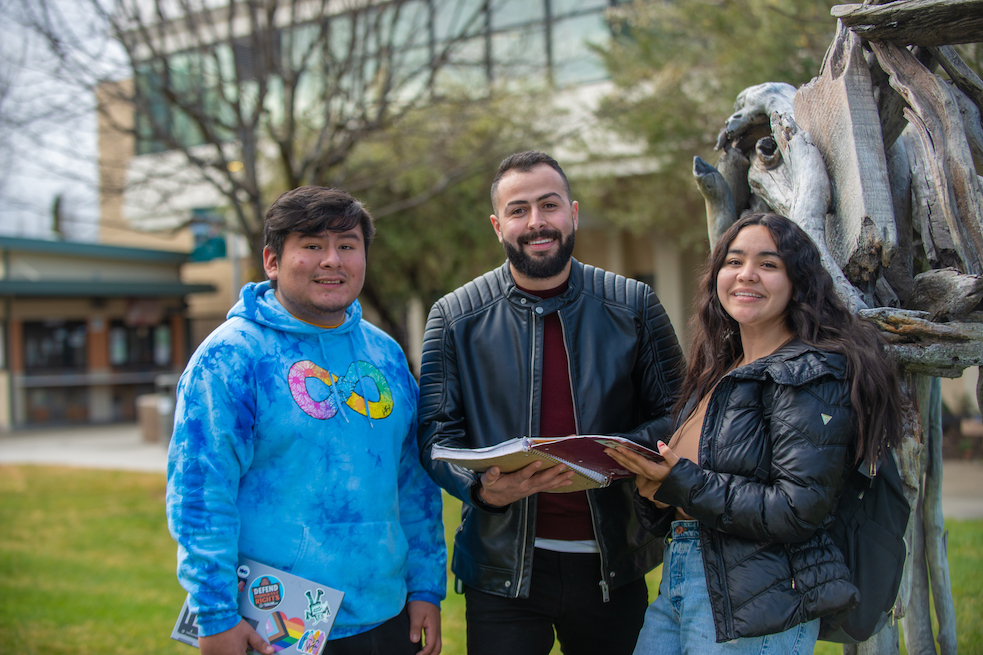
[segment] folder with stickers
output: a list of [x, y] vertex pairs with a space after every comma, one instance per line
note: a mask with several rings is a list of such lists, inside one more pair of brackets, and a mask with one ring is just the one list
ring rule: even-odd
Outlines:
[[[343, 592], [243, 557], [237, 570], [240, 615], [265, 639], [273, 646], [278, 655], [291, 655], [298, 653], [305, 655], [321, 655], [343, 598]], [[170, 638], [198, 648], [198, 633], [197, 616], [190, 609], [186, 598]], [[250, 648], [249, 654], [257, 653]]]

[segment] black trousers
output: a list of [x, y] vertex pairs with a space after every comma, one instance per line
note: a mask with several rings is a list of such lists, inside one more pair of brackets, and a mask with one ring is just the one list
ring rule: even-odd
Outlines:
[[600, 554], [575, 554], [536, 549], [534, 553], [530, 596], [512, 599], [485, 593], [469, 587], [465, 587], [468, 655], [548, 655], [554, 643], [554, 630], [564, 655], [631, 655], [641, 628], [648, 602], [647, 588], [643, 578], [611, 591], [609, 603], [602, 602]]
[[413, 644], [410, 640], [410, 624], [406, 604], [400, 614], [371, 630], [355, 635], [335, 640], [328, 641], [322, 655], [412, 655], [422, 650], [422, 643]]

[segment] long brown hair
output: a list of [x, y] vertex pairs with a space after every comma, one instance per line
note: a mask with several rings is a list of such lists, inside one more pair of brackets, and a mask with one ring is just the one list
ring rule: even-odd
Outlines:
[[678, 417], [687, 399], [693, 397], [702, 398], [743, 355], [739, 325], [722, 307], [717, 295], [717, 276], [726, 258], [730, 245], [743, 228], [757, 224], [768, 229], [786, 269], [793, 291], [785, 315], [786, 324], [796, 339], [816, 348], [841, 354], [847, 361], [847, 373], [851, 381], [851, 405], [857, 429], [856, 461], [877, 462], [885, 446], [896, 446], [901, 439], [903, 406], [897, 366], [886, 351], [879, 331], [872, 323], [851, 313], [837, 295], [832, 279], [821, 263], [819, 251], [808, 235], [793, 222], [775, 213], [756, 213], [741, 218], [721, 237], [704, 266], [698, 288], [697, 307], [690, 324], [691, 341], [686, 375], [675, 412]]

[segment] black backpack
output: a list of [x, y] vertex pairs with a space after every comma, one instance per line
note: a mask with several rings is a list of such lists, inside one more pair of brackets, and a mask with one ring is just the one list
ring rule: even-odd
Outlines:
[[869, 464], [863, 463], [848, 476], [828, 529], [832, 538], [843, 554], [851, 575], [851, 581], [860, 591], [860, 604], [851, 611], [821, 618], [820, 640], [842, 643], [859, 643], [865, 641], [886, 625], [898, 594], [907, 550], [903, 539], [910, 513], [910, 507], [905, 497], [899, 472], [893, 454], [888, 452], [881, 460], [875, 475], [871, 473]]

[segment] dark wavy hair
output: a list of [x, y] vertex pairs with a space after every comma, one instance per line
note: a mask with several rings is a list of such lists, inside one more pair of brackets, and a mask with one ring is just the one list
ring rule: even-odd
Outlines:
[[880, 332], [872, 323], [853, 314], [837, 295], [832, 278], [822, 265], [818, 249], [809, 236], [791, 220], [774, 213], [756, 213], [742, 217], [721, 237], [704, 266], [700, 279], [695, 312], [690, 324], [690, 356], [685, 379], [675, 411], [677, 420], [686, 400], [694, 395], [702, 399], [743, 354], [739, 325], [722, 307], [717, 294], [717, 276], [723, 265], [731, 244], [741, 230], [757, 224], [768, 229], [786, 269], [793, 291], [785, 315], [786, 324], [796, 339], [817, 348], [838, 353], [845, 357], [851, 385], [851, 405], [857, 429], [856, 461], [876, 462], [886, 446], [896, 446], [901, 437], [903, 404], [899, 379], [900, 371], [886, 350]]
[[264, 226], [264, 243], [278, 258], [282, 256], [286, 236], [293, 231], [307, 236], [327, 231], [344, 232], [360, 226], [366, 251], [376, 233], [373, 217], [358, 200], [343, 190], [328, 187], [309, 185], [295, 188], [280, 195], [272, 204], [266, 214]]

